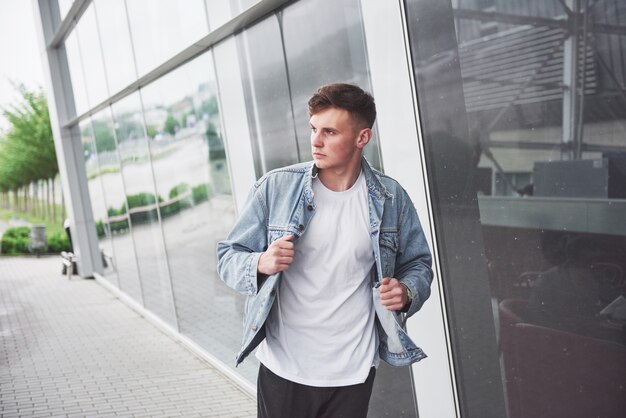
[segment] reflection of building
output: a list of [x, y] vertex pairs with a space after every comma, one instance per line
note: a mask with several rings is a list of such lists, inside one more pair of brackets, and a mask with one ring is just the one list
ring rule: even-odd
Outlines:
[[[215, 275], [215, 243], [225, 236], [254, 179], [273, 167], [310, 159], [307, 99], [321, 83], [349, 80], [373, 92], [379, 109], [375, 140], [367, 149], [368, 160], [401, 181], [414, 200], [434, 252], [438, 276], [430, 302], [407, 325], [409, 333], [424, 347], [430, 357], [409, 371], [380, 368], [372, 401], [372, 416], [442, 416], [519, 417], [544, 405], [558, 405], [545, 416], [577, 416], [557, 408], [563, 392], [527, 392], [531, 387], [558, 388], [550, 374], [541, 382], [527, 362], [523, 374], [516, 374], [510, 352], [540, 352], [546, 336], [527, 337], [523, 314], [510, 308], [524, 305], [539, 274], [561, 264], [567, 241], [583, 236], [603, 244], [592, 276], [621, 291], [626, 267], [625, 199], [610, 194], [598, 199], [600, 184], [589, 181], [590, 194], [577, 195], [549, 169], [568, 163], [577, 186], [595, 177], [582, 171], [603, 165], [602, 156], [619, 160], [626, 150], [626, 3], [620, 0], [407, 0], [399, 3], [364, 0], [199, 0], [150, 2], [137, 0], [38, 0], [43, 55], [49, 72], [48, 94], [61, 172], [82, 272], [125, 294], [157, 317], [170, 332], [181, 334], [201, 347], [219, 367], [252, 392], [257, 366], [253, 357], [235, 371], [232, 359], [239, 346], [242, 299], [226, 288]], [[567, 402], [582, 411], [602, 400], [598, 410], [608, 416], [624, 416], [624, 400], [602, 397], [572, 373], [571, 380], [584, 390]], [[606, 381], [590, 367], [584, 370], [597, 385], [623, 383], [608, 371]], [[589, 342], [574, 334], [558, 344], [580, 341], [602, 352], [605, 337]], [[603, 322], [591, 322], [615, 341], [621, 335]], [[553, 368], [564, 367], [568, 358], [551, 351]], [[100, 266], [102, 250], [111, 262]], [[604, 372], [607, 365], [586, 359]], [[622, 360], [619, 349], [610, 355]]]

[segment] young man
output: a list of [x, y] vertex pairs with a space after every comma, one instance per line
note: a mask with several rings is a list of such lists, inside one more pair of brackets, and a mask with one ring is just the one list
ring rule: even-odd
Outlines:
[[257, 356], [261, 363], [258, 380], [258, 417], [342, 417], [351, 418], [366, 417], [376, 368], [381, 358], [394, 366], [408, 365], [425, 357], [423, 351], [412, 342], [401, 327], [400, 311], [412, 316], [429, 296], [432, 278], [431, 257], [416, 211], [407, 194], [396, 181], [372, 169], [361, 153], [371, 138], [376, 112], [373, 97], [356, 86], [345, 84], [332, 84], [321, 87], [309, 101], [313, 161], [271, 171], [256, 182], [237, 222], [226, 240], [218, 243], [218, 271], [226, 284], [248, 297], [245, 310], [243, 347], [237, 358], [237, 365], [258, 345]]

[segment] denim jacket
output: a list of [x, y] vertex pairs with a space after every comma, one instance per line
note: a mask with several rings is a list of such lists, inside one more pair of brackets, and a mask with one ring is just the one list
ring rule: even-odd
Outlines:
[[[236, 359], [237, 366], [265, 337], [265, 322], [274, 302], [282, 274], [278, 273], [268, 276], [257, 272], [257, 266], [261, 253], [267, 249], [270, 243], [286, 235], [294, 234], [294, 242], [307, 231], [307, 227], [316, 210], [312, 188], [312, 180], [317, 174], [317, 168], [311, 161], [274, 170], [266, 174], [255, 183], [235, 225], [226, 240], [219, 242], [217, 246], [218, 266], [219, 275], [226, 284], [240, 293], [248, 296], [245, 307], [242, 349]], [[432, 279], [431, 255], [414, 206], [406, 192], [397, 181], [371, 168], [368, 162], [363, 157], [362, 166], [367, 186], [370, 224], [370, 233], [375, 262], [371, 275], [372, 295], [377, 318], [380, 358], [393, 366], [405, 366], [427, 357], [423, 351], [413, 343], [403, 329], [403, 313], [387, 310], [380, 302], [378, 288], [383, 277], [395, 277], [412, 291], [413, 299], [406, 313], [407, 318], [418, 311], [429, 296]]]

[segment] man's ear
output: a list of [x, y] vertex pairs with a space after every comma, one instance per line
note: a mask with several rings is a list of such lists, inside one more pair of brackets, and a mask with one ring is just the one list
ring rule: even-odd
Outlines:
[[371, 139], [373, 134], [371, 129], [369, 128], [365, 128], [360, 131], [358, 137], [357, 143], [357, 147], [361, 149], [363, 148], [368, 144]]

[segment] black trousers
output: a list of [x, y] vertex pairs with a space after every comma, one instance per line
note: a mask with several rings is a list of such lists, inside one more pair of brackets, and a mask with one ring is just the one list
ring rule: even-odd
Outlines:
[[314, 387], [295, 383], [278, 376], [261, 364], [258, 375], [257, 398], [257, 406], [258, 418], [366, 418], [376, 370], [372, 368], [365, 382], [361, 384], [339, 387]]

